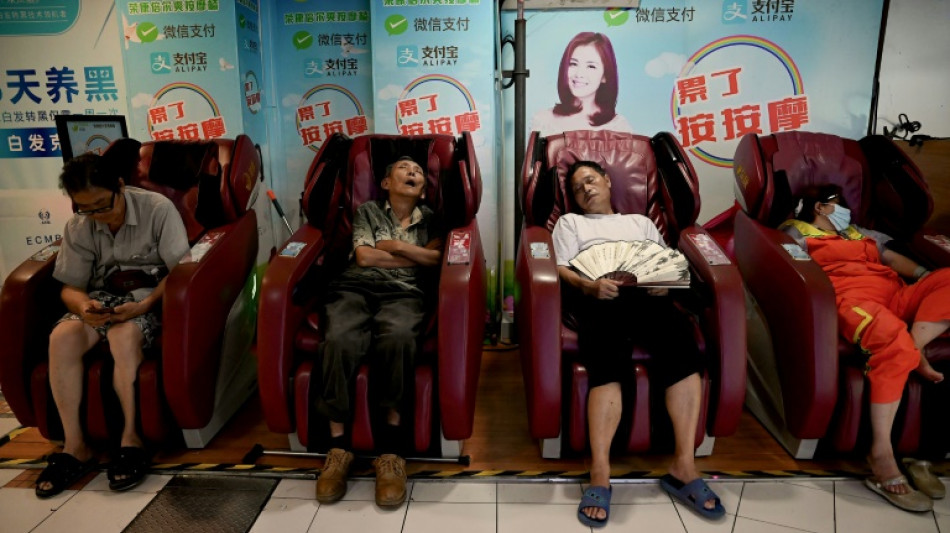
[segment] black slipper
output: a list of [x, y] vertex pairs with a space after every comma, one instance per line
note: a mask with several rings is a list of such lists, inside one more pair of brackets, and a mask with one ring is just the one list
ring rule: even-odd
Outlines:
[[[85, 463], [72, 455], [64, 453], [53, 453], [47, 457], [47, 466], [37, 478], [35, 491], [36, 497], [47, 498], [57, 495], [81, 479], [98, 465], [98, 461], [94, 457]], [[41, 489], [40, 485], [47, 482], [51, 483], [51, 489]]]
[[121, 447], [117, 455], [113, 460], [108, 469], [107, 474], [109, 481], [109, 489], [116, 491], [123, 491], [135, 487], [143, 481], [151, 466], [150, 456], [144, 448], [138, 447]]

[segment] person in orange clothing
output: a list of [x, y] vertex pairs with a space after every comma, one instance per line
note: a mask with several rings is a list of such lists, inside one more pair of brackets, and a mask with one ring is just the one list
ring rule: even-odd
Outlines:
[[923, 354], [923, 347], [950, 327], [950, 269], [939, 269], [932, 272], [906, 257], [884, 246], [891, 238], [882, 233], [852, 225], [848, 208], [844, 203], [840, 187], [831, 184], [811, 187], [804, 191], [794, 219], [785, 222], [780, 228], [794, 238], [825, 271], [834, 286], [840, 333], [869, 355], [867, 375], [870, 385], [872, 440], [869, 462], [873, 475], [865, 484], [900, 508], [918, 511], [930, 510], [933, 504], [927, 497], [911, 488], [897, 466], [890, 440], [891, 429], [908, 376], [915, 369], [924, 379], [937, 383], [945, 377], [933, 368]]

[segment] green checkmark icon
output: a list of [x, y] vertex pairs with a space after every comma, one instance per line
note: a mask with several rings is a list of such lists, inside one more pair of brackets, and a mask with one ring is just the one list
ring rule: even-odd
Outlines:
[[141, 42], [146, 43], [154, 42], [158, 38], [159, 32], [157, 26], [150, 22], [142, 22], [137, 25], [136, 32]]
[[296, 49], [301, 50], [308, 48], [312, 45], [313, 41], [312, 35], [308, 32], [303, 30], [295, 33], [292, 37], [293, 45]]
[[389, 35], [398, 35], [403, 33], [409, 28], [408, 20], [402, 15], [396, 14], [390, 16], [384, 21], [385, 29]]

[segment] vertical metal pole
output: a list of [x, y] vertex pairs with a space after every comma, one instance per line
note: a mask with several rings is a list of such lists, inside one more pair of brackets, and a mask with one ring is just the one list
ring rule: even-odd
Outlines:
[[523, 221], [522, 205], [522, 185], [521, 174], [525, 156], [526, 102], [526, 78], [528, 74], [526, 67], [526, 37], [525, 33], [526, 23], [524, 16], [524, 0], [518, 0], [518, 5], [514, 39], [515, 50], [514, 67], [512, 74], [512, 78], [515, 85], [514, 155], [515, 167], [515, 210], [514, 247], [517, 253]]

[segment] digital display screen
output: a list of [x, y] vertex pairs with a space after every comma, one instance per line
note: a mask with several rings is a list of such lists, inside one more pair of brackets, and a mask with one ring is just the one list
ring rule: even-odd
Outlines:
[[68, 161], [74, 157], [86, 153], [91, 152], [101, 155], [110, 144], [114, 141], [128, 136], [125, 119], [123, 115], [56, 115], [55, 120], [62, 153], [63, 160]]

